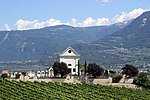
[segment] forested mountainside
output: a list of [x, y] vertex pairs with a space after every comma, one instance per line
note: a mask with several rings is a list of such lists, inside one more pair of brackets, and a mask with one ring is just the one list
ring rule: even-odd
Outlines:
[[104, 37], [103, 38], [98, 40], [91, 43], [86, 43], [78, 44], [74, 45], [74, 49], [75, 48], [79, 51], [83, 58], [81, 59], [85, 59], [89, 61], [90, 62], [96, 62], [100, 64], [100, 65], [111, 66], [118, 66], [123, 65], [127, 63], [133, 64], [137, 66], [143, 66], [141, 65], [150, 63], [150, 11], [146, 11], [148, 12], [145, 12], [134, 20], [131, 23], [120, 30]]
[[119, 30], [126, 25], [124, 24], [113, 24], [115, 25], [105, 26], [85, 27], [75, 27], [63, 25], [54, 26], [50, 27], [46, 27], [41, 29], [28, 30], [18, 31], [0, 31], [0, 60], [3, 61], [25, 60], [39, 60], [44, 56], [48, 55], [49, 54], [53, 54], [57, 53], [61, 51], [67, 47], [73, 44], [82, 43], [89, 43], [98, 39], [102, 38], [102, 37], [113, 33]]

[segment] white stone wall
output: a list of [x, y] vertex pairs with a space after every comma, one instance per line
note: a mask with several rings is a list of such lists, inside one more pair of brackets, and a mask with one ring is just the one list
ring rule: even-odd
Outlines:
[[[65, 56], [67, 57], [60, 57], [60, 62], [62, 62], [66, 63], [68, 67], [69, 68], [71, 68], [71, 74], [74, 74], [72, 75], [77, 74], [78, 74], [78, 62], [79, 58], [75, 57], [69, 57]], [[75, 69], [75, 72], [73, 72], [73, 69]], [[72, 66], [68, 66], [70, 63], [71, 65]]]
[[112, 78], [107, 78], [109, 79], [95, 79], [93, 80], [93, 84], [108, 84], [112, 83]]

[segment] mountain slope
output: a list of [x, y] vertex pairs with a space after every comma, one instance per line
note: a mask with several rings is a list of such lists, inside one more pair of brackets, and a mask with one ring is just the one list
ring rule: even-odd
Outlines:
[[75, 27], [63, 25], [59, 25], [57, 26], [47, 27], [45, 28], [32, 30], [18, 31], [1, 31], [0, 34], [0, 61], [20, 60], [38, 60], [50, 53], [53, 55], [53, 54], [61, 51], [68, 46], [78, 43], [88, 43], [96, 40], [103, 37], [104, 36], [112, 33], [117, 31], [123, 27], [124, 25], [119, 26], [117, 25], [104, 26], [86, 27]]
[[133, 21], [131, 23], [120, 30], [110, 35], [108, 35], [103, 38], [98, 40], [91, 43], [78, 44], [74, 45], [74, 48], [78, 50], [82, 56], [81, 55], [82, 59], [86, 59], [89, 62], [95, 62], [101, 65], [108, 66], [121, 66], [128, 63], [132, 64], [136, 66], [141, 66], [146, 63], [146, 64], [150, 63], [150, 11], [146, 12], [144, 12], [144, 13]]
[[138, 47], [136, 48], [143, 47], [150, 47], [150, 11], [143, 13], [142, 15], [137, 18], [129, 25], [122, 29], [107, 37], [105, 37], [102, 39], [95, 42], [96, 43], [98, 43], [106, 45], [106, 44], [110, 46], [111, 47], [118, 47], [131, 48], [135, 47], [134, 48]]

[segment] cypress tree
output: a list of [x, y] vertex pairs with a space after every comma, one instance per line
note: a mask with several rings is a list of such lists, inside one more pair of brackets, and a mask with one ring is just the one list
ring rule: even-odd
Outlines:
[[78, 59], [78, 76], [80, 76], [80, 68], [79, 70], [80, 65], [80, 61]]
[[86, 74], [87, 68], [86, 70], [87, 64], [85, 59], [84, 70], [84, 75], [86, 75]]

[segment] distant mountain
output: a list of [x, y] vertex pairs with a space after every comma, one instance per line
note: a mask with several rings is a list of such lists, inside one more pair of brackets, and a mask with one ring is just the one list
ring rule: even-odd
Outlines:
[[122, 24], [122, 25], [113, 24], [115, 25], [105, 26], [85, 27], [75, 27], [63, 25], [48, 27], [40, 29], [29, 30], [19, 31], [0, 31], [0, 61], [28, 60], [39, 60], [43, 57], [47, 56], [49, 54], [50, 56], [48, 57], [50, 57], [66, 48], [68, 46], [79, 43], [89, 43], [93, 41], [94, 41], [119, 30], [126, 25]]
[[95, 62], [101, 65], [108, 66], [121, 66], [128, 63], [133, 64], [137, 66], [141, 66], [146, 63], [150, 63], [150, 11], [146, 12], [145, 12], [140, 16], [138, 17], [134, 20], [131, 23], [120, 30], [115, 32], [112, 34], [104, 36], [103, 38], [96, 41], [90, 43], [86, 43], [78, 44], [74, 45], [74, 49], [75, 48], [79, 51], [82, 56], [82, 59], [86, 59], [89, 62]]
[[146, 12], [145, 12], [140, 16], [134, 20], [131, 24], [116, 32], [110, 35], [105, 37], [102, 39], [96, 41], [95, 43], [106, 45], [106, 44], [110, 47], [116, 47], [133, 48], [137, 48], [150, 47], [150, 11]]

